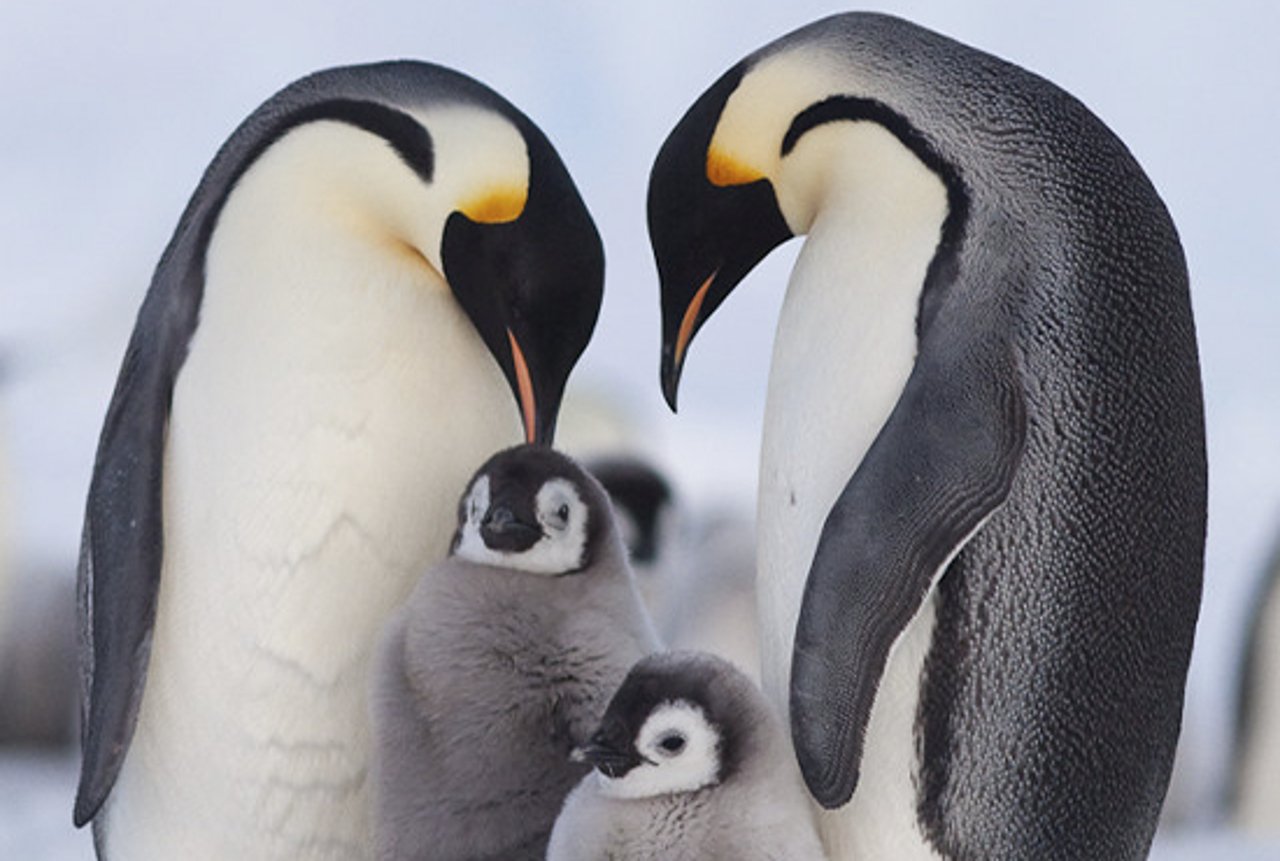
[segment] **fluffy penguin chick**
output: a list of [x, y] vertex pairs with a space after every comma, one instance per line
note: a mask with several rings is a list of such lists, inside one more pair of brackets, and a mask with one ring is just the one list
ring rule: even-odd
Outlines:
[[613, 698], [597, 731], [574, 755], [596, 767], [570, 794], [552, 833], [547, 861], [598, 861], [604, 859], [683, 861], [706, 859], [817, 861], [824, 858], [793, 754], [778, 721], [751, 680], [729, 662], [706, 653], [676, 652], [650, 655], [635, 665]]
[[589, 769], [569, 756], [593, 731], [611, 694], [634, 662], [657, 645], [636, 592], [605, 494], [599, 484], [570, 459], [547, 448], [525, 445], [497, 453], [474, 475], [462, 498], [450, 557], [424, 574], [405, 606], [389, 622], [378, 653], [373, 686], [375, 832], [379, 859], [543, 859], [553, 822], [567, 792]]

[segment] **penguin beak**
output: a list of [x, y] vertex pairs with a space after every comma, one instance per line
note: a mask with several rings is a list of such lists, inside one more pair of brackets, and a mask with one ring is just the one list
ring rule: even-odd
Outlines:
[[669, 334], [664, 340], [662, 357], [661, 380], [664, 397], [672, 413], [677, 412], [677, 401], [678, 389], [684, 363], [689, 345], [701, 321], [701, 313], [706, 296], [719, 271], [708, 276], [693, 296], [683, 313], [674, 340]]
[[512, 358], [521, 416], [526, 443], [550, 444], [554, 430], [554, 418], [549, 423], [545, 416], [539, 416], [538, 405], [528, 364], [523, 350], [509, 326], [506, 330]]
[[572, 761], [588, 763], [607, 777], [614, 779], [621, 778], [644, 761], [633, 749], [621, 750], [605, 741], [597, 734], [586, 744], [573, 750], [570, 757]]
[[486, 512], [480, 527], [481, 537], [488, 548], [497, 552], [518, 553], [529, 549], [542, 538], [542, 530], [537, 526], [523, 521], [509, 508], [504, 505], [495, 505]]
[[506, 374], [519, 408], [521, 424], [526, 444], [552, 446], [563, 393], [564, 379], [557, 381], [551, 373], [546, 371], [546, 362], [540, 360], [545, 350], [540, 350], [536, 334], [528, 338], [528, 332], [519, 334], [509, 326], [504, 329], [510, 357], [510, 371]]

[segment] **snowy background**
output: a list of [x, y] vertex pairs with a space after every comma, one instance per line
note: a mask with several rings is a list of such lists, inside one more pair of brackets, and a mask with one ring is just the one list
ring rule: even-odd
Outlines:
[[[137, 306], [181, 209], [217, 147], [248, 112], [287, 82], [324, 66], [399, 57], [425, 58], [468, 72], [506, 95], [546, 130], [575, 176], [606, 243], [609, 277], [600, 325], [572, 383], [578, 392], [606, 392], [692, 500], [740, 502], [750, 498], [772, 329], [794, 245], [779, 251], [749, 279], [700, 336], [685, 373], [679, 419], [666, 414], [657, 386], [658, 304], [643, 212], [648, 169], [662, 139], [695, 96], [739, 57], [791, 29], [845, 7], [822, 2], [430, 2], [334, 4], [229, 0], [205, 7], [153, 0], [101, 4], [4, 0], [0, 4], [0, 266], [0, 524], [14, 568], [70, 578], [95, 439]], [[1212, 810], [1230, 749], [1232, 691], [1245, 611], [1280, 518], [1280, 297], [1275, 282], [1280, 266], [1279, 58], [1280, 5], [1263, 0], [1211, 4], [1101, 0], [1063, 4], [922, 1], [867, 4], [906, 17], [1036, 71], [1077, 95], [1127, 142], [1165, 199], [1181, 232], [1192, 276], [1209, 420], [1211, 519], [1205, 596], [1189, 693], [1176, 810], [1195, 831], [1161, 842], [1156, 858], [1280, 858], [1280, 848], [1226, 843]], [[70, 830], [71, 760], [25, 754], [0, 754], [0, 859], [85, 859], [89, 841]]]

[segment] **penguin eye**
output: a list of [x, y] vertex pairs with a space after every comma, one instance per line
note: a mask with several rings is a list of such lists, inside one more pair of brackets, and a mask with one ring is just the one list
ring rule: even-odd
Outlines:
[[563, 504], [556, 510], [556, 516], [560, 521], [567, 522], [569, 517], [569, 508], [568, 504]]
[[658, 745], [665, 752], [670, 755], [675, 755], [680, 753], [685, 746], [686, 740], [683, 736], [677, 733], [673, 733], [665, 736], [659, 740]]

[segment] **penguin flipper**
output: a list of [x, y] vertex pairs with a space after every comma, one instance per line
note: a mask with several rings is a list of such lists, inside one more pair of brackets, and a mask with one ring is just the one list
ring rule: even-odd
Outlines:
[[96, 815], [113, 787], [131, 741], [143, 693], [155, 617], [163, 551], [162, 517], [164, 452], [174, 379], [195, 324], [192, 291], [170, 291], [153, 284], [129, 345], [103, 427], [88, 495], [78, 572], [78, 652], [80, 680], [82, 762], [72, 820], [80, 828]]
[[793, 652], [790, 697], [792, 733], [804, 779], [817, 802], [830, 809], [847, 803], [857, 785], [865, 731], [890, 650], [923, 603], [938, 576], [962, 546], [1007, 495], [1024, 445], [1026, 418], [1020, 374], [1011, 350], [996, 338], [979, 343], [936, 332], [943, 336], [922, 344], [918, 361], [894, 410], [827, 517], [805, 586]]

